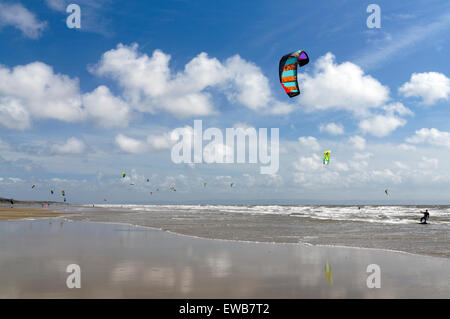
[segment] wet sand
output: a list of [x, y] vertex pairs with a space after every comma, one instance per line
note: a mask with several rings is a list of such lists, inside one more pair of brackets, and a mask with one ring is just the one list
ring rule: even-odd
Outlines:
[[[59, 218], [0, 222], [0, 298], [450, 298], [450, 259], [371, 249], [309, 246], [294, 244], [255, 243], [195, 238], [150, 228], [93, 222], [73, 221]], [[68, 274], [65, 269], [71, 264], [78, 264], [81, 269], [81, 288], [68, 289], [66, 285]], [[369, 275], [366, 268], [370, 264], [378, 264], [381, 270], [381, 288], [368, 288], [366, 282]], [[324, 269], [327, 263], [331, 266], [332, 284]]]
[[12, 208], [0, 207], [0, 221], [20, 219], [36, 218], [40, 218], [59, 217], [64, 215], [68, 213], [65, 213], [52, 211], [48, 209], [42, 208], [17, 207]]

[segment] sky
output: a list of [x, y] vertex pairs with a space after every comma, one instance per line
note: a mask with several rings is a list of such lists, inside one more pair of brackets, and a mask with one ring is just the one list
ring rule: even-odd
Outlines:
[[[133, 1], [0, 0], [0, 197], [35, 200], [61, 200], [63, 188], [70, 203], [181, 203], [272, 204], [285, 203], [314, 204], [319, 203], [450, 204], [450, 128], [448, 121], [450, 114], [450, 3], [446, 0], [374, 1], [348, 0], [291, 2], [288, 9], [272, 1]], [[205, 152], [202, 163], [174, 163], [171, 156], [178, 127], [191, 134], [196, 120], [202, 120], [203, 129], [216, 128], [224, 133], [228, 127], [246, 131], [277, 128], [279, 132], [279, 168], [274, 174], [260, 174], [261, 163], [208, 163]], [[279, 82], [278, 64], [282, 56], [299, 49], [305, 50], [311, 61], [299, 70], [300, 95], [289, 99]], [[66, 7], [71, 3], [78, 4], [81, 12], [81, 28], [68, 28]], [[380, 9], [380, 28], [369, 28], [367, 7], [374, 2]], [[331, 150], [330, 165], [322, 165], [323, 152]], [[220, 156], [227, 147], [218, 143], [214, 156]]]

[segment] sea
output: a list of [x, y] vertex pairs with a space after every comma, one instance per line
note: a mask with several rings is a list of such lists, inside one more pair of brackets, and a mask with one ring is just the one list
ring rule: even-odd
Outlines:
[[426, 208], [421, 206], [375, 206], [291, 205], [151, 205], [113, 204], [93, 205], [82, 205], [80, 214], [69, 218], [75, 220], [126, 224], [156, 228], [171, 232], [198, 237], [214, 239], [259, 242], [292, 243], [307, 245], [320, 245], [391, 250], [408, 253], [450, 258], [450, 206], [426, 206], [431, 216], [427, 224], [420, 224], [421, 212]]

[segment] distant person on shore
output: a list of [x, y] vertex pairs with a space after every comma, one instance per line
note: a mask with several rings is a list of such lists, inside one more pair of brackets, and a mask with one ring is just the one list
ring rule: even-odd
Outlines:
[[426, 209], [425, 212], [421, 212], [423, 211], [420, 212], [424, 214], [424, 216], [420, 219], [421, 223], [426, 223], [429, 218], [430, 215], [429, 214], [428, 209]]
[[14, 201], [15, 200], [11, 199], [10, 198], [11, 208], [13, 208], [14, 202]]

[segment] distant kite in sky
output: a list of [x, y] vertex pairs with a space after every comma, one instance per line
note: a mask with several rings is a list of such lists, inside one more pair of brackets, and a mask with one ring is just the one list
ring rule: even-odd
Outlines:
[[323, 165], [327, 165], [329, 164], [331, 151], [329, 150], [325, 152], [324, 151], [323, 161]]
[[301, 50], [297, 50], [297, 51], [284, 55], [281, 59], [279, 63], [279, 74], [280, 82], [285, 91], [291, 98], [300, 94], [300, 91], [297, 79], [297, 66], [301, 67], [309, 63], [309, 58], [305, 51]]
[[126, 173], [124, 171], [122, 174], [123, 179], [124, 178], [126, 177]]

